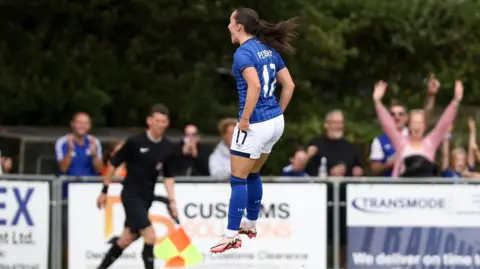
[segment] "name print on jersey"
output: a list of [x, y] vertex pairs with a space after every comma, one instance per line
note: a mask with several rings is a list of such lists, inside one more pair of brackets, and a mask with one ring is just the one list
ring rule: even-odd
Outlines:
[[268, 57], [272, 57], [273, 56], [273, 52], [270, 50], [264, 50], [257, 53], [257, 54], [260, 59], [264, 59]]

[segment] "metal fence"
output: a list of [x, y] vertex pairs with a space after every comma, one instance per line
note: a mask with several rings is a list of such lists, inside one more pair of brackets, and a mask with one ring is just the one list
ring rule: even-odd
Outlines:
[[[316, 184], [321, 183], [327, 185], [329, 190], [329, 197], [325, 206], [333, 209], [333, 213], [331, 218], [327, 220], [327, 225], [331, 225], [333, 234], [333, 253], [331, 253], [333, 257], [332, 268], [341, 268], [341, 245], [340, 236], [342, 232], [341, 213], [341, 208], [344, 208], [346, 204], [345, 195], [345, 186], [352, 183], [364, 185], [384, 183], [393, 184], [419, 184], [425, 186], [435, 186], [447, 184], [452, 185], [471, 185], [479, 181], [466, 179], [448, 180], [442, 178], [420, 179], [403, 179], [381, 178], [330, 178], [323, 180], [316, 178], [295, 178], [273, 177], [263, 177], [263, 181], [267, 183], [292, 184]], [[63, 236], [65, 231], [64, 222], [64, 207], [69, 205], [63, 193], [64, 185], [70, 182], [100, 182], [101, 178], [75, 178], [48, 176], [32, 175], [2, 175], [0, 180], [19, 182], [27, 181], [32, 182], [48, 182], [50, 191], [50, 233], [49, 268], [54, 269], [59, 269], [63, 268], [62, 261], [62, 255], [65, 244]], [[175, 180], [180, 184], [226, 183], [227, 180], [204, 177], [182, 177]], [[86, 201], [86, 203], [94, 203], [94, 201]], [[0, 261], [2, 257], [0, 254]]]

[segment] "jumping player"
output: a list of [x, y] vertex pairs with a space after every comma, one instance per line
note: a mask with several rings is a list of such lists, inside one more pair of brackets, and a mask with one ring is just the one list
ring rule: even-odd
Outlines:
[[121, 198], [126, 217], [124, 230], [120, 238], [112, 242], [112, 246], [97, 269], [106, 269], [118, 258], [126, 248], [140, 236], [144, 238], [144, 246], [142, 254], [145, 269], [154, 269], [153, 247], [156, 239], [155, 231], [148, 217], [148, 211], [155, 199], [154, 190], [159, 174], [163, 172], [164, 182], [168, 197], [170, 211], [174, 218], [178, 215], [174, 198], [174, 181], [172, 173], [172, 157], [173, 144], [163, 136], [165, 131], [169, 124], [169, 112], [167, 107], [161, 104], [157, 104], [152, 107], [150, 114], [147, 118], [148, 130], [128, 138], [120, 150], [116, 153], [111, 161], [112, 165], [104, 180], [104, 186], [96, 204], [100, 208], [104, 207], [107, 197], [108, 186], [111, 181], [115, 168], [125, 162], [127, 174], [123, 182], [123, 187]]
[[[231, 15], [228, 27], [232, 43], [241, 45], [234, 54], [233, 69], [239, 95], [239, 118], [233, 134], [230, 150], [232, 175], [230, 180], [231, 190], [227, 228], [222, 239], [210, 250], [214, 253], [220, 253], [232, 248], [239, 248], [242, 242], [238, 234], [244, 234], [251, 238], [256, 237], [256, 230], [255, 225], [258, 218], [263, 193], [262, 184], [259, 173], [274, 145], [281, 138], [284, 128], [284, 121], [283, 114], [291, 99], [294, 89], [294, 84], [289, 72], [277, 50], [294, 53], [294, 49], [289, 43], [296, 35], [297, 22], [294, 18], [274, 24], [259, 19], [258, 15], [254, 10], [247, 8], [238, 8]], [[282, 86], [282, 92], [278, 103], [274, 93], [278, 80]], [[241, 225], [245, 207], [247, 211], [247, 220]]]

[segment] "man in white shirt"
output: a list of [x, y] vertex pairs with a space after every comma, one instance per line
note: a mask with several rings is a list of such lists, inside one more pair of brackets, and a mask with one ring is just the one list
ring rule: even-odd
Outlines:
[[237, 123], [237, 120], [233, 118], [227, 118], [222, 120], [218, 123], [218, 127], [221, 137], [222, 135], [222, 141], [219, 142], [212, 153], [209, 158], [209, 168], [210, 176], [220, 178], [229, 178], [231, 173], [230, 160], [230, 146], [233, 134], [234, 129]]

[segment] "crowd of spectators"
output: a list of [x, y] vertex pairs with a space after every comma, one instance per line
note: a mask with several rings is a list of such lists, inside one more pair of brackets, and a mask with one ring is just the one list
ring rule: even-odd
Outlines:
[[[379, 83], [375, 85], [374, 99], [380, 124], [385, 132], [378, 135], [371, 143], [368, 169], [362, 159], [360, 152], [352, 142], [345, 138], [344, 113], [338, 109], [328, 112], [325, 117], [323, 135], [316, 137], [303, 147], [292, 153], [284, 168], [278, 174], [279, 176], [300, 177], [323, 177], [332, 176], [336, 177], [365, 176], [367, 169], [370, 176], [391, 176], [396, 166], [404, 177], [411, 175], [404, 171], [407, 162], [419, 164], [418, 158], [406, 158], [405, 153], [409, 156], [426, 148], [431, 148], [435, 151], [432, 156], [424, 156], [433, 163], [438, 147], [442, 155], [439, 165], [434, 165], [435, 173], [444, 177], [480, 177], [480, 173], [475, 173], [475, 163], [480, 160], [480, 152], [477, 146], [475, 121], [471, 118], [467, 123], [470, 130], [468, 144], [464, 147], [451, 147], [453, 123], [458, 105], [457, 101], [461, 83], [456, 86], [454, 100], [440, 120], [438, 125], [429, 135], [422, 137], [435, 105], [435, 97], [440, 87], [439, 81], [432, 77], [428, 82], [425, 104], [422, 110], [411, 110], [409, 114], [407, 109], [400, 101], [394, 101], [387, 107], [383, 106], [381, 99], [386, 88], [386, 83]], [[230, 174], [230, 164], [229, 149], [234, 128], [237, 122], [236, 118], [225, 118], [218, 123], [218, 129], [221, 139], [213, 150], [202, 142], [202, 136], [196, 125], [190, 124], [185, 126], [182, 138], [177, 142], [174, 153], [175, 176], [210, 176], [218, 178], [228, 178]], [[74, 115], [71, 122], [71, 132], [57, 139], [55, 146], [55, 152], [60, 174], [75, 176], [94, 176], [104, 174], [111, 158], [122, 145], [122, 141], [113, 144], [103, 153], [100, 141], [89, 133], [91, 128], [91, 120], [87, 113], [81, 112]], [[0, 171], [8, 172], [11, 167], [11, 159], [2, 157]], [[121, 166], [117, 168], [116, 175], [120, 177], [126, 175], [125, 167]], [[421, 131], [421, 143], [416, 146], [414, 137]], [[402, 156], [398, 157], [396, 153], [402, 147]], [[407, 141], [405, 145], [399, 145], [400, 141]], [[460, 90], [463, 97], [463, 85]], [[435, 136], [434, 143], [430, 140]]]

